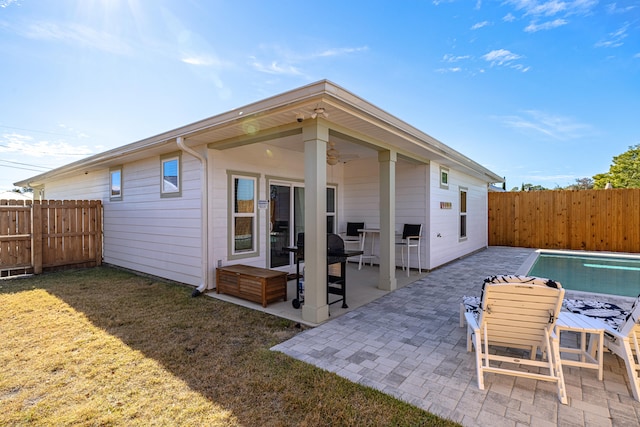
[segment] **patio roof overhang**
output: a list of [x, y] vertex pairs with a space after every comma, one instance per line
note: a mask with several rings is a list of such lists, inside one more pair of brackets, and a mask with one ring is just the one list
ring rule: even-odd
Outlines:
[[206, 144], [209, 148], [222, 150], [239, 146], [278, 139], [278, 144], [282, 147], [303, 152], [302, 127], [317, 107], [323, 107], [328, 114], [328, 118], [320, 115], [317, 120], [326, 122], [330, 130], [330, 138], [340, 152], [356, 153], [359, 158], [374, 157], [381, 151], [394, 150], [402, 159], [422, 163], [433, 161], [475, 177], [487, 183], [503, 182], [503, 178], [425, 133], [370, 103], [327, 80], [318, 82], [272, 97], [154, 136], [95, 155], [16, 183], [16, 186], [38, 187], [50, 180], [101, 169], [176, 150], [176, 138], [181, 137], [191, 146]]

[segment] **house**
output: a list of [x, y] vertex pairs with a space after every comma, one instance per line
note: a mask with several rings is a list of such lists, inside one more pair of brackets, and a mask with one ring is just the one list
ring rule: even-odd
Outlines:
[[17, 183], [40, 191], [42, 197], [50, 199], [73, 199], [77, 197], [103, 200], [104, 208], [104, 262], [190, 284], [201, 290], [215, 288], [215, 268], [220, 265], [241, 264], [277, 269], [292, 269], [293, 257], [282, 248], [295, 244], [297, 232], [305, 231], [306, 288], [302, 319], [317, 324], [329, 318], [326, 297], [326, 232], [344, 232], [348, 221], [365, 222], [366, 226], [380, 229], [375, 248], [380, 269], [378, 288], [391, 291], [396, 288], [395, 271], [401, 257], [396, 249], [396, 234], [406, 224], [422, 224], [421, 261], [423, 268], [431, 269], [487, 246], [487, 193], [489, 184], [503, 181], [501, 177], [430, 136], [333, 83], [326, 79], [162, 134], [107, 151]]
[[32, 194], [30, 193], [26, 193], [26, 194], [13, 191], [0, 191], [0, 200], [22, 200], [20, 201], [32, 200]]

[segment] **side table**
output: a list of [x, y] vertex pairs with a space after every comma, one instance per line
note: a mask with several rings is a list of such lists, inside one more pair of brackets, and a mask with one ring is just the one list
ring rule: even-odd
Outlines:
[[[560, 333], [568, 331], [579, 334], [579, 346], [573, 347], [564, 347], [560, 346], [561, 360], [562, 365], [581, 367], [598, 370], [598, 379], [603, 381], [603, 350], [604, 326], [601, 322], [581, 314], [561, 311], [555, 326], [556, 335], [560, 341]], [[562, 358], [562, 353], [575, 354], [579, 356], [578, 360]], [[589, 342], [587, 347], [587, 333], [589, 336]]]

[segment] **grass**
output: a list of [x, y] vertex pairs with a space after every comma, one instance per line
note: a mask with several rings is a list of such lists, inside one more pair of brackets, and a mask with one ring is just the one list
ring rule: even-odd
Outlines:
[[457, 425], [370, 388], [365, 387], [268, 349], [301, 331], [292, 322], [206, 297], [190, 298], [191, 288], [135, 275], [108, 267], [101, 267], [0, 281], [0, 425], [65, 425], [108, 426], [112, 425], [305, 426], [339, 425], [402, 426], [450, 426]]

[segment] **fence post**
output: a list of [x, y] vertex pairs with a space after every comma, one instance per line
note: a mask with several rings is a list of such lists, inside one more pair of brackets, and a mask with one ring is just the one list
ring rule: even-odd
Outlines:
[[34, 200], [31, 210], [32, 210], [31, 223], [32, 228], [31, 233], [32, 245], [32, 265], [34, 270], [34, 274], [41, 274], [42, 272], [42, 215], [40, 200]]

